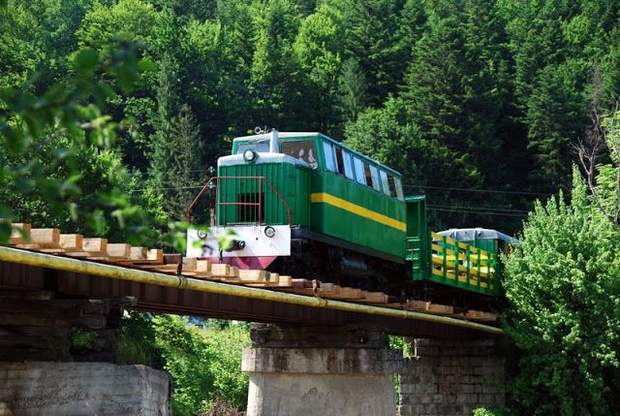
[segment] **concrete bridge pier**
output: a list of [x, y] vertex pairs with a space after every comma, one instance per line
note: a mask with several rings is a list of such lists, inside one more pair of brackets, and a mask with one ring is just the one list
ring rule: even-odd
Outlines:
[[376, 329], [345, 327], [313, 327], [254, 324], [251, 330], [252, 346], [244, 351], [242, 369], [250, 374], [247, 416], [276, 416], [280, 415], [333, 416], [395, 415], [394, 375], [398, 361], [395, 355], [389, 351], [386, 333]]

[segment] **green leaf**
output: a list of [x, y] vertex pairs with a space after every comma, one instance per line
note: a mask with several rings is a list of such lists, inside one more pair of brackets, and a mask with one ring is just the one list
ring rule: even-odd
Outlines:
[[79, 50], [73, 55], [72, 60], [72, 64], [73, 68], [78, 74], [82, 75], [86, 75], [90, 74], [94, 72], [99, 63], [99, 55], [97, 51], [91, 48], [84, 48]]

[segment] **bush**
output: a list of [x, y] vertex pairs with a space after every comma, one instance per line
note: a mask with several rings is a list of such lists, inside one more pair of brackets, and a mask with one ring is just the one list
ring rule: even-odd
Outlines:
[[173, 383], [172, 404], [175, 415], [192, 415], [202, 411], [208, 411], [214, 401], [225, 401], [237, 409], [246, 405], [248, 377], [240, 371], [242, 350], [249, 342], [249, 335], [245, 326], [231, 325], [223, 329], [201, 329], [197, 326], [190, 325], [187, 318], [168, 315], [160, 315], [153, 318], [157, 346], [161, 349], [165, 369], [170, 375]]
[[[172, 384], [171, 398], [174, 416], [207, 415], [235, 416], [246, 404], [248, 383], [248, 376], [241, 372], [241, 353], [243, 348], [249, 344], [249, 330], [246, 324], [227, 323], [223, 325], [209, 321], [203, 328], [190, 322], [188, 318], [169, 315], [155, 315], [133, 312], [123, 317], [123, 323], [116, 341], [115, 349], [117, 360], [126, 363], [140, 363], [167, 371], [171, 378]], [[191, 322], [205, 323], [199, 319]]]
[[120, 363], [143, 364], [158, 369], [163, 369], [163, 359], [161, 350], [157, 346], [154, 329], [152, 325], [150, 313], [130, 312], [126, 312], [122, 320], [121, 325], [115, 338], [114, 351], [116, 360]]
[[524, 226], [522, 242], [506, 260], [506, 294], [510, 305], [507, 330], [521, 351], [520, 372], [514, 382], [513, 392], [519, 414], [538, 415], [601, 415], [620, 414], [616, 401], [620, 393], [618, 381], [620, 325], [620, 232], [608, 218], [595, 207], [579, 177], [579, 173], [575, 171], [571, 205], [565, 203], [561, 195], [548, 201], [546, 205], [538, 203]]
[[503, 409], [496, 408], [490, 409], [492, 408], [479, 408], [474, 410], [473, 415], [474, 416], [509, 416], [510, 414], [507, 410]]

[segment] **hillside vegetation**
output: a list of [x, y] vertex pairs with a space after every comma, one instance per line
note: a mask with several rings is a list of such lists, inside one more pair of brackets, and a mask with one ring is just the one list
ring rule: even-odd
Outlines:
[[[48, 164], [54, 148], [66, 145], [67, 134], [57, 133], [27, 150], [27, 161], [54, 178], [78, 164], [82, 171], [62, 191], [70, 197], [73, 186], [82, 190], [81, 205], [94, 207], [93, 190], [119, 189], [132, 197], [130, 202], [146, 209], [159, 225], [181, 217], [188, 202], [206, 176], [206, 168], [230, 149], [230, 139], [264, 125], [284, 130], [320, 130], [406, 173], [407, 193], [427, 193], [436, 227], [486, 225], [512, 232], [518, 229], [533, 200], [570, 187], [570, 166], [576, 155], [574, 144], [586, 139], [596, 117], [616, 108], [620, 79], [620, 5], [612, 0], [547, 1], [425, 0], [216, 0], [194, 1], [160, 0], [5, 1], [0, 14], [0, 87], [18, 87], [21, 99], [9, 94], [8, 115], [25, 111], [26, 103], [59, 92], [77, 75], [93, 80], [102, 91], [79, 91], [67, 98], [95, 99], [98, 112], [78, 116], [114, 127], [114, 133], [102, 132], [98, 143], [88, 142], [74, 151], [75, 157]], [[17, 217], [37, 223], [114, 231], [114, 226], [98, 221], [108, 212], [91, 219], [70, 219], [38, 196], [26, 193], [28, 183], [9, 184], [1, 191]], [[135, 58], [131, 67], [118, 66], [124, 55]], [[103, 151], [100, 145], [108, 136], [118, 136]], [[23, 156], [2, 163], [21, 167]]]

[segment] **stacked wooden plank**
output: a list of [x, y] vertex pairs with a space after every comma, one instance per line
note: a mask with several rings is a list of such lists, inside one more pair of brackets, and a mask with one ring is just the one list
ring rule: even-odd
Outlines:
[[64, 234], [54, 228], [32, 228], [30, 224], [14, 223], [9, 243], [13, 247], [93, 261], [104, 262], [126, 267], [136, 268], [170, 274], [179, 274], [189, 277], [282, 291], [295, 294], [362, 303], [375, 304], [402, 309], [442, 315], [457, 316], [463, 319], [486, 321], [496, 321], [496, 316], [487, 312], [471, 311], [466, 314], [455, 314], [452, 307], [414, 300], [399, 304], [389, 303], [389, 296], [382, 292], [373, 292], [316, 280], [294, 278], [262, 270], [248, 270], [221, 263], [215, 263], [205, 260], [183, 257], [177, 254], [164, 254], [162, 250], [134, 246], [124, 243], [111, 243], [103, 238], [88, 238], [78, 234]]

